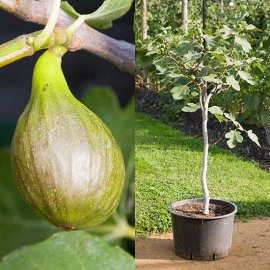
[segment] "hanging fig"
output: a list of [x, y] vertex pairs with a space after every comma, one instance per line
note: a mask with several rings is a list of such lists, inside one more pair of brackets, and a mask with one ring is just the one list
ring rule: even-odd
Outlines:
[[81, 229], [99, 224], [106, 220], [117, 208], [122, 192], [124, 180], [124, 165], [121, 152], [110, 131], [98, 117], [75, 98], [70, 91], [61, 69], [61, 59], [65, 51], [64, 47], [56, 47], [45, 52], [38, 60], [34, 69], [30, 101], [18, 121], [11, 149], [11, 158], [17, 186], [25, 200], [40, 216], [48, 220], [56, 226], [65, 229]]

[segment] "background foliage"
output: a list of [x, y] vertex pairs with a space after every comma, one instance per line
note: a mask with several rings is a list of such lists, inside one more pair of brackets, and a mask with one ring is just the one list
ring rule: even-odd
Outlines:
[[[270, 75], [270, 58], [269, 54], [270, 36], [270, 1], [250, 0], [251, 1], [240, 0], [236, 0], [233, 7], [228, 6], [230, 1], [224, 1], [224, 9], [221, 9], [219, 1], [207, 0], [207, 31], [214, 33], [226, 25], [238, 31], [239, 29], [235, 27], [235, 21], [242, 17], [241, 22], [247, 25], [253, 25], [258, 29], [255, 31], [242, 31], [241, 35], [247, 36], [248, 40], [252, 47], [250, 58], [255, 57], [262, 60], [259, 65], [253, 65], [249, 71], [252, 75], [257, 85], [250, 85], [243, 80], [239, 82], [242, 90], [238, 92], [232, 89], [225, 93], [221, 93], [213, 98], [213, 103], [235, 114], [239, 120], [254, 124], [267, 126], [270, 121], [269, 103], [270, 93], [269, 83]], [[142, 67], [147, 67], [148, 75], [148, 87], [169, 95], [172, 88], [180, 84], [175, 83], [174, 77], [168, 78], [165, 73], [164, 66], [170, 67], [170, 62], [162, 65], [162, 61], [158, 62], [157, 60], [168, 56], [168, 51], [177, 47], [181, 41], [186, 39], [181, 26], [181, 1], [176, 1], [169, 3], [171, 1], [158, 1], [148, 0], [148, 38], [142, 43], [140, 36], [140, 21], [138, 9], [136, 11], [136, 18], [135, 33], [136, 31], [137, 66], [138, 70]], [[202, 29], [201, 6], [202, 1], [189, 0], [189, 38], [196, 37], [196, 30]], [[180, 111], [187, 102], [192, 102], [189, 97], [181, 102], [174, 102], [170, 97], [170, 102], [165, 105], [172, 113]], [[137, 85], [141, 84], [141, 78], [137, 75]]]

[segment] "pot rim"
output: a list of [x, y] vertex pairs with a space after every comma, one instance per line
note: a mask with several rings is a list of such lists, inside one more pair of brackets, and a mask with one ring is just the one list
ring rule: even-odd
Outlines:
[[220, 219], [224, 218], [229, 217], [236, 214], [238, 209], [237, 208], [236, 204], [233, 203], [225, 200], [219, 199], [210, 199], [210, 203], [217, 204], [220, 202], [227, 204], [233, 207], [234, 209], [233, 211], [225, 215], [213, 217], [193, 217], [187, 216], [178, 212], [174, 211], [174, 207], [175, 207], [178, 205], [184, 205], [184, 204], [198, 201], [201, 202], [205, 199], [201, 198], [194, 198], [192, 199], [187, 199], [179, 201], [176, 201], [170, 204], [168, 208], [168, 211], [173, 215], [178, 216], [189, 219], [206, 220], [213, 220]]

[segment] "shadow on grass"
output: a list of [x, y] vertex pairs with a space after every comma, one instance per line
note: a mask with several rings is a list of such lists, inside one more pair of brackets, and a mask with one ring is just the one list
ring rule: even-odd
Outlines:
[[[160, 149], [165, 150], [179, 146], [183, 149], [189, 150], [194, 152], [203, 153], [203, 143], [202, 139], [196, 138], [185, 134], [178, 130], [176, 130], [167, 125], [162, 122], [143, 114], [136, 114], [135, 121], [135, 125], [136, 133], [135, 142], [136, 146], [151, 146], [158, 145]], [[213, 145], [209, 149], [209, 153], [213, 155], [216, 154], [225, 154], [225, 153], [236, 156], [241, 160], [245, 160], [244, 158], [229, 151]], [[182, 133], [182, 136], [177, 135]]]
[[235, 201], [233, 202], [237, 205], [238, 211], [236, 215], [236, 219], [240, 219], [243, 220], [251, 218], [270, 217], [270, 201], [263, 201], [259, 200], [261, 201], [254, 201], [256, 202], [248, 201]]

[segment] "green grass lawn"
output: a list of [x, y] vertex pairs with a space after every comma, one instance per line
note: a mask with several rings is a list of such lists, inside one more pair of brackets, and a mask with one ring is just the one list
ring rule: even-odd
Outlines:
[[[171, 202], [187, 198], [193, 198], [202, 197], [199, 178], [201, 169], [203, 145], [201, 140], [193, 138], [173, 129], [162, 123], [147, 116], [140, 114], [136, 114], [136, 228], [138, 237], [148, 233], [157, 232], [166, 232], [171, 230], [171, 225], [170, 216], [167, 211], [167, 207]], [[211, 197], [225, 199], [236, 203], [238, 207], [237, 218], [248, 218], [260, 216], [270, 216], [270, 174], [260, 169], [257, 164], [242, 159], [224, 150], [217, 147], [211, 147], [210, 150], [208, 176], [208, 183]]]

